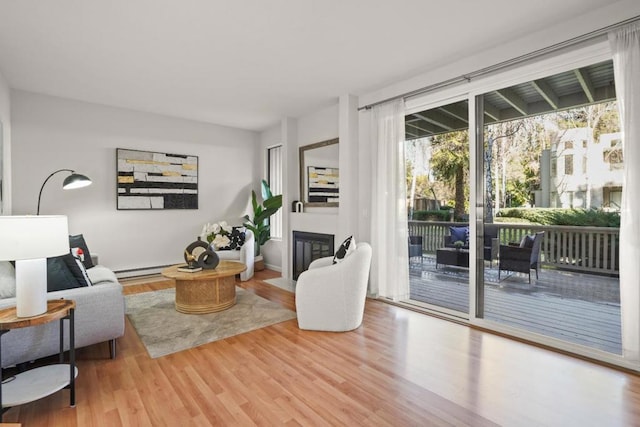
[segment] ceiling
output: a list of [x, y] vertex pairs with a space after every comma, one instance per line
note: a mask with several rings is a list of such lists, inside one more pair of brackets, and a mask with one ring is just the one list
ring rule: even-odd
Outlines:
[[276, 124], [283, 116], [299, 117], [334, 103], [343, 94], [361, 95], [539, 30], [556, 25], [576, 16], [612, 4], [611, 0], [539, 0], [535, 1], [489, 0], [478, 2], [463, 0], [434, 1], [414, 0], [391, 1], [351, 0], [245, 0], [236, 2], [217, 0], [55, 0], [0, 0], [0, 71], [12, 88], [90, 102], [259, 131]]
[[[616, 99], [613, 62], [607, 61], [508, 87], [499, 89], [483, 94], [483, 105], [484, 123], [489, 124], [548, 113]], [[464, 129], [468, 129], [468, 100], [458, 102], [407, 115], [405, 119], [405, 133], [408, 140], [431, 136]]]

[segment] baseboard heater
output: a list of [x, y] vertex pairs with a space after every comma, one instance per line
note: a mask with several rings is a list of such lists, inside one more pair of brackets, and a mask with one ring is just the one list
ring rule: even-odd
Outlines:
[[162, 265], [160, 266], [155, 266], [130, 269], [114, 271], [118, 279], [132, 278], [142, 276], [155, 275], [159, 274], [165, 268], [171, 265]]

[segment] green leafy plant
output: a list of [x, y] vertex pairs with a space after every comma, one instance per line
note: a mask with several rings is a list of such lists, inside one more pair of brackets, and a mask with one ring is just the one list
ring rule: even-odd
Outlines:
[[267, 182], [263, 179], [261, 182], [262, 204], [258, 204], [256, 192], [252, 190], [252, 197], [253, 219], [248, 215], [244, 216], [245, 221], [244, 226], [253, 232], [255, 239], [255, 256], [260, 255], [260, 247], [270, 239], [270, 226], [267, 221], [269, 217], [276, 213], [278, 209], [282, 207], [282, 195], [273, 195]]

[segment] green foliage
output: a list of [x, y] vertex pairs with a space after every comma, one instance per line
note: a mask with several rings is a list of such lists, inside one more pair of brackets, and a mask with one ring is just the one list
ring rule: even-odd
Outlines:
[[269, 217], [276, 213], [278, 209], [282, 206], [282, 195], [273, 196], [268, 184], [265, 180], [261, 180], [261, 190], [263, 201], [262, 205], [257, 202], [257, 194], [252, 189], [252, 197], [253, 219], [248, 215], [244, 216], [245, 221], [244, 226], [253, 232], [255, 239], [255, 255], [260, 255], [260, 247], [270, 239], [270, 226], [267, 221]]
[[499, 212], [497, 216], [503, 219], [510, 218], [516, 218], [543, 225], [589, 226], [600, 227], [611, 227], [616, 228], [620, 227], [620, 214], [617, 212], [609, 212], [593, 209], [570, 209], [548, 208], [517, 208], [515, 209], [504, 209]]
[[433, 221], [449, 221], [450, 218], [449, 209], [447, 206], [447, 210], [439, 209], [441, 210], [422, 210], [413, 212], [413, 220], [420, 221], [430, 220]]

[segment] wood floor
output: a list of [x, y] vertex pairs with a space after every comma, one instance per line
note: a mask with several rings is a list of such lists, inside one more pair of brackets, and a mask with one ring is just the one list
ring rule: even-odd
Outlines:
[[[119, 339], [117, 359], [109, 360], [107, 343], [81, 349], [78, 353], [77, 406], [69, 409], [67, 389], [36, 402], [13, 408], [5, 414], [5, 422], [21, 422], [23, 426], [164, 426], [259, 425], [490, 426], [640, 426], [640, 381], [639, 377], [373, 300], [367, 300], [363, 327], [348, 333], [301, 332], [293, 320], [157, 359], [151, 359], [127, 319], [125, 336]], [[265, 270], [240, 286], [289, 308], [294, 309], [294, 295], [260, 281], [279, 274]], [[138, 284], [125, 287], [127, 294], [171, 286], [171, 281], [152, 285]]]

